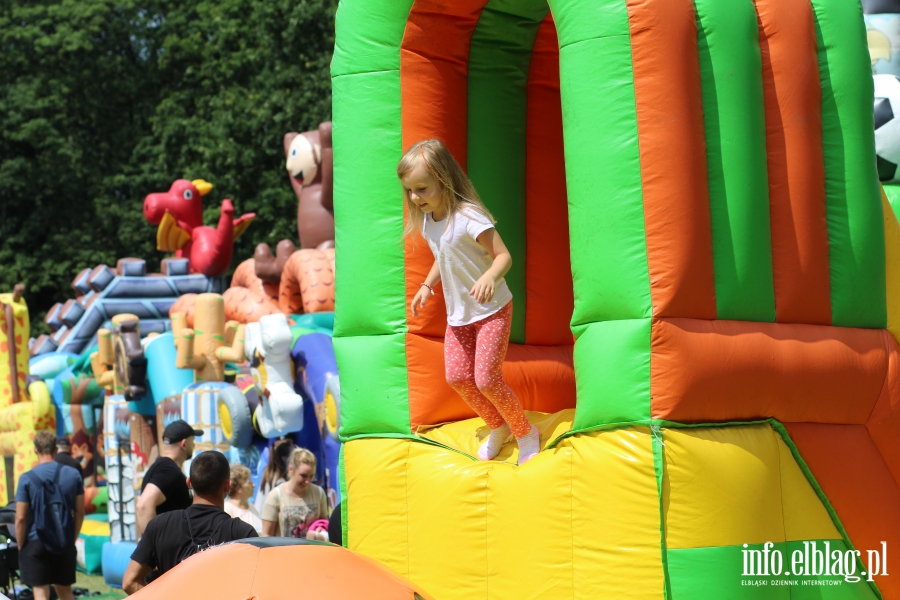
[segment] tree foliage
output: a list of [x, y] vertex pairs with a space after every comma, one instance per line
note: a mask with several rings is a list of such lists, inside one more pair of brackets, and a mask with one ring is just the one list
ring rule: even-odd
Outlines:
[[16, 282], [25, 282], [34, 334], [46, 330], [41, 319], [50, 305], [74, 296], [69, 284], [80, 269], [130, 256], [143, 257], [153, 269], [164, 255], [155, 250], [155, 229], [142, 218], [142, 200], [147, 193], [166, 190], [175, 178], [206, 179], [216, 186], [205, 200], [207, 223], [215, 223], [222, 198], [232, 198], [238, 213], [257, 212], [257, 219], [236, 245], [234, 264], [251, 255], [256, 243], [296, 238], [296, 200], [284, 171], [283, 136], [285, 132], [310, 130], [331, 117], [329, 66], [333, 49], [336, 0], [139, 0], [0, 0], [0, 291], [9, 291]]

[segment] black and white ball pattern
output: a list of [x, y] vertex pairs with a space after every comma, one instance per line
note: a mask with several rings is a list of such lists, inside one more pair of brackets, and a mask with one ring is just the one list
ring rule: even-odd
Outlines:
[[883, 182], [894, 182], [898, 180], [898, 165], [900, 165], [900, 117], [900, 92], [900, 79], [893, 75], [874, 75], [875, 96], [874, 101], [874, 117], [876, 156], [879, 179]]

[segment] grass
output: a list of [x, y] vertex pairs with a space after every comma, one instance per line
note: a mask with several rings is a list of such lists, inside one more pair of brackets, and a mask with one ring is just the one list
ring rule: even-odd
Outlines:
[[94, 597], [101, 600], [103, 599], [116, 600], [127, 597], [121, 589], [108, 586], [101, 575], [91, 575], [78, 571], [76, 575], [76, 587], [81, 587], [89, 590], [89, 593], [100, 592], [100, 596]]

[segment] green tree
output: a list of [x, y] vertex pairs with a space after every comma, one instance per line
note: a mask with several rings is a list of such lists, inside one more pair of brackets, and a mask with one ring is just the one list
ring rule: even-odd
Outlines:
[[308, 130], [330, 117], [330, 65], [334, 36], [335, 0], [199, 1], [65, 0], [54, 2], [0, 0], [0, 291], [24, 281], [35, 334], [45, 330], [42, 318], [49, 306], [73, 296], [69, 284], [79, 270], [128, 256], [144, 257], [153, 268], [164, 255], [155, 250], [155, 228], [144, 221], [140, 206], [146, 193], [166, 190], [175, 178], [204, 178], [216, 186], [205, 199], [207, 223], [215, 222], [222, 197], [232, 198], [238, 212], [257, 212], [257, 219], [236, 245], [234, 264], [251, 255], [256, 243], [296, 237], [296, 202], [283, 167], [283, 133]]

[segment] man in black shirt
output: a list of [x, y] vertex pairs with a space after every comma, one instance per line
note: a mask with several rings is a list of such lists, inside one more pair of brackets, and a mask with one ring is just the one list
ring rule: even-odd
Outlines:
[[188, 482], [194, 492], [193, 504], [187, 509], [167, 512], [151, 520], [136, 548], [123, 578], [123, 590], [131, 595], [143, 587], [146, 576], [155, 568], [162, 574], [173, 568], [188, 556], [218, 544], [257, 536], [256, 530], [252, 526], [237, 518], [230, 517], [224, 510], [224, 502], [230, 488], [230, 466], [224, 455], [216, 451], [205, 451], [192, 460]]
[[72, 467], [77, 470], [83, 481], [84, 476], [81, 463], [71, 456], [71, 445], [67, 436], [61, 436], [57, 438], [57, 452], [54, 457], [54, 461], [61, 464]]
[[141, 536], [146, 526], [156, 515], [171, 511], [184, 509], [191, 505], [190, 493], [182, 469], [185, 460], [194, 453], [194, 436], [203, 436], [203, 431], [194, 429], [183, 420], [178, 420], [168, 425], [163, 432], [164, 446], [160, 456], [150, 467], [145, 474], [141, 488], [141, 494], [136, 503], [136, 514], [137, 536]]

